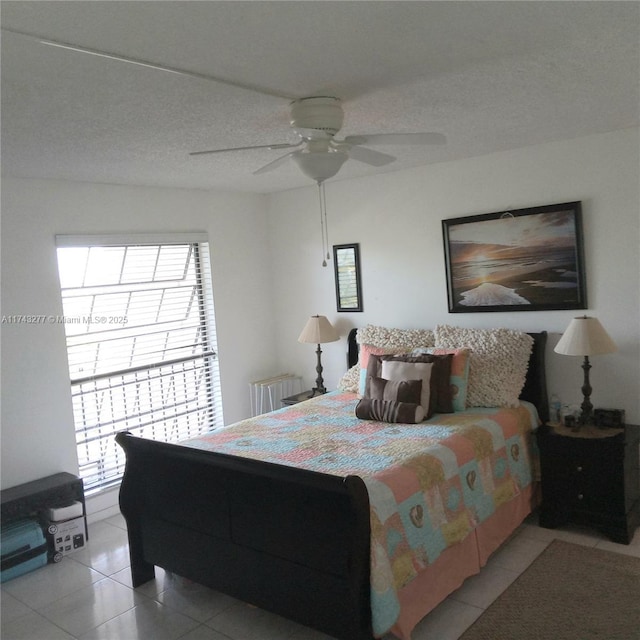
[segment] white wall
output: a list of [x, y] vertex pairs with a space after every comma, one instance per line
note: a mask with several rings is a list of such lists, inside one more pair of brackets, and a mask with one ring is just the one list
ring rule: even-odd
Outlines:
[[[577, 311], [448, 314], [441, 219], [578, 200], [582, 200], [589, 315], [598, 317], [619, 347], [617, 354], [593, 357], [591, 375], [594, 406], [626, 408], [628, 422], [640, 421], [640, 265], [639, 130], [628, 130], [558, 142], [480, 157], [354, 180], [328, 182], [326, 186], [330, 244], [360, 243], [364, 313], [336, 313], [333, 265], [321, 268], [321, 244], [316, 186], [270, 196], [269, 215], [275, 266], [277, 338], [280, 366], [303, 374], [309, 388], [315, 385], [315, 358], [313, 346], [296, 343], [308, 315], [323, 313], [346, 334], [350, 328], [368, 323], [405, 328], [431, 328], [440, 323], [482, 328], [507, 327], [531, 331], [547, 330], [551, 333], [547, 352], [549, 393], [558, 392], [563, 402], [580, 404], [582, 378], [581, 359], [555, 354], [552, 349], [572, 317], [583, 314]], [[322, 346], [325, 384], [332, 389], [345, 368], [345, 340]]]
[[[249, 415], [248, 381], [274, 372], [273, 315], [270, 298], [269, 249], [265, 241], [267, 229], [264, 196], [187, 190], [128, 187], [38, 180], [4, 179], [2, 187], [2, 314], [63, 315], [55, 254], [55, 234], [76, 234], [181, 231], [208, 231], [214, 280], [214, 295], [225, 420], [231, 423]], [[77, 464], [63, 324], [2, 324], [2, 488], [8, 487], [61, 471], [77, 473]]]

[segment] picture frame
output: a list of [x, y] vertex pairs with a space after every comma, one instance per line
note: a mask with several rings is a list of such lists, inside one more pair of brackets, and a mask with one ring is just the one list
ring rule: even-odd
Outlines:
[[333, 250], [337, 312], [363, 312], [362, 289], [360, 267], [360, 258], [359, 243], [334, 245]]
[[447, 219], [442, 221], [449, 313], [534, 311], [587, 309], [581, 201], [572, 202]]

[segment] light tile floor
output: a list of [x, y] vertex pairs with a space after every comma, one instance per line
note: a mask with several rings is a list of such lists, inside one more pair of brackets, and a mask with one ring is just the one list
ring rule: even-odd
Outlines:
[[[332, 640], [327, 636], [156, 568], [156, 579], [134, 590], [131, 585], [125, 521], [120, 515], [91, 525], [89, 543], [85, 549], [65, 558], [59, 564], [52, 564], [1, 585], [1, 639], [8, 640], [230, 640]], [[538, 528], [535, 516], [531, 516], [505, 545], [495, 553], [480, 574], [470, 578], [416, 627], [411, 640], [456, 640], [544, 549], [554, 538], [640, 557], [640, 529], [630, 546], [615, 544], [592, 530], [570, 527], [558, 531]]]

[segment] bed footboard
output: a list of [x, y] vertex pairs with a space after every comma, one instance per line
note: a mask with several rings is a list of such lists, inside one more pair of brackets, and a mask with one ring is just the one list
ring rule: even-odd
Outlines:
[[154, 577], [154, 565], [344, 640], [371, 640], [369, 548], [370, 544], [369, 504], [365, 484], [356, 476], [341, 478], [299, 469], [138, 438], [124, 431], [115, 438], [126, 452], [126, 468], [120, 491], [120, 508], [127, 523], [133, 583], [136, 587]]

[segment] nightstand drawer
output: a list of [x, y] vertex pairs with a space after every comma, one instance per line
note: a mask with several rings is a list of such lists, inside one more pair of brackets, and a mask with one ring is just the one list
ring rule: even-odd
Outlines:
[[542, 456], [541, 466], [543, 470], [543, 496], [546, 484], [558, 499], [563, 499], [575, 509], [613, 513], [623, 509], [625, 502], [624, 479], [624, 446], [620, 439], [613, 437], [605, 440], [572, 440], [565, 438], [556, 442], [552, 442], [553, 452], [547, 451]]

